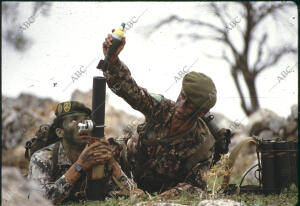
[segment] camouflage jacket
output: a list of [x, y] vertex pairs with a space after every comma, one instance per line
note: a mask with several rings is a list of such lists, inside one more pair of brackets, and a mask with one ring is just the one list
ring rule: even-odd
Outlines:
[[[38, 183], [40, 192], [48, 199], [55, 203], [59, 200], [60, 201], [65, 201], [74, 200], [87, 199], [86, 190], [84, 190], [88, 187], [87, 182], [86, 175], [82, 175], [80, 179], [75, 183], [73, 185], [69, 184], [64, 175], [67, 170], [72, 166], [72, 162], [69, 160], [64, 151], [63, 145], [60, 141], [59, 144], [57, 158], [57, 167], [56, 172], [54, 172], [53, 157], [53, 151], [55, 147], [55, 144], [50, 145], [38, 151], [33, 154], [30, 161], [29, 168], [28, 179], [34, 180]], [[105, 178], [103, 178], [101, 188], [99, 188], [99, 200], [103, 199], [105, 195], [106, 196], [114, 196], [121, 191], [119, 187], [115, 184], [112, 178], [112, 170], [106, 168], [106, 174]], [[132, 186], [133, 182], [121, 171], [122, 174], [118, 181], [126, 188], [128, 189]]]
[[204, 121], [200, 117], [190, 130], [184, 134], [169, 138], [170, 126], [175, 107], [175, 102], [165, 98], [161, 95], [148, 93], [146, 89], [138, 86], [132, 77], [130, 71], [124, 63], [118, 60], [116, 64], [111, 66], [104, 74], [107, 79], [107, 84], [116, 94], [124, 99], [133, 108], [141, 112], [145, 115], [145, 122], [137, 126], [137, 131], [138, 137], [130, 137], [138, 140], [137, 152], [133, 154], [127, 151], [125, 157], [121, 158], [125, 163], [121, 166], [133, 171], [134, 179], [143, 190], [143, 184], [153, 184], [156, 189], [160, 188], [164, 183], [165, 187], [171, 187], [182, 181], [188, 182], [195, 186], [204, 187], [205, 183], [201, 177], [204, 171], [206, 171], [211, 165], [213, 157], [215, 140]]

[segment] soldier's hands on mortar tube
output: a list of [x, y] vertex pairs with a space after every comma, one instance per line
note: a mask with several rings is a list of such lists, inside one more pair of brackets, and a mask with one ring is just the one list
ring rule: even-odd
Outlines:
[[88, 143], [85, 148], [81, 153], [76, 162], [81, 166], [84, 171], [85, 171], [96, 165], [103, 164], [110, 160], [112, 158], [112, 154], [111, 149], [109, 143], [106, 139], [102, 138], [97, 141], [89, 145]]
[[[111, 57], [110, 62], [112, 64], [116, 62], [118, 58], [119, 53], [122, 51], [125, 45], [126, 41], [125, 37], [123, 37], [122, 40], [121, 44], [115, 54]], [[107, 53], [107, 49], [112, 45], [112, 34], [108, 34], [103, 43], [103, 53], [105, 57]], [[114, 32], [114, 30], [111, 31]]]

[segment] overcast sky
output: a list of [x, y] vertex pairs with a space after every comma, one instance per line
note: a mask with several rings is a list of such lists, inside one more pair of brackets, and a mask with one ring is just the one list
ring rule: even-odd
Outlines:
[[[95, 68], [100, 59], [103, 58], [102, 49], [102, 44], [106, 36], [113, 28], [117, 28], [122, 22], [127, 22], [134, 17], [140, 17], [130, 30], [126, 32], [126, 45], [119, 57], [129, 68], [133, 77], [140, 86], [147, 88], [149, 92], [161, 94], [170, 99], [176, 100], [181, 88], [181, 80], [175, 83], [175, 76], [186, 66], [185, 70], [191, 66], [190, 71], [203, 72], [212, 78], [217, 88], [217, 103], [211, 111], [220, 112], [232, 120], [241, 120], [245, 116], [240, 106], [240, 99], [230, 74], [229, 66], [221, 60], [207, 58], [205, 54], [218, 55], [223, 48], [209, 41], [201, 41], [193, 42], [188, 39], [176, 39], [175, 36], [178, 32], [187, 33], [194, 30], [186, 25], [181, 25], [173, 23], [155, 31], [148, 39], [143, 35], [143, 31], [160, 20], [172, 14], [176, 14], [183, 18], [194, 18], [217, 23], [211, 11], [207, 9], [207, 3], [185, 2], [122, 2], [54, 2], [49, 17], [38, 15], [34, 23], [23, 33], [34, 40], [32, 47], [24, 53], [16, 53], [2, 38], [2, 94], [15, 97], [21, 93], [31, 93], [41, 97], [50, 97], [55, 100], [66, 101], [70, 99], [72, 92], [76, 89], [87, 91], [92, 89], [92, 77], [103, 74]], [[264, 72], [258, 77], [256, 86], [261, 107], [270, 109], [285, 117], [290, 113], [290, 106], [298, 103], [298, 68], [297, 59], [290, 56], [283, 59], [273, 68]], [[271, 43], [282, 42], [292, 42], [298, 46], [298, 22], [297, 7], [295, 6], [283, 19], [279, 19], [276, 25], [269, 18], [256, 34], [268, 30]], [[127, 103], [107, 89], [112, 104], [117, 108], [136, 115], [142, 115], [129, 107]], [[20, 8], [19, 25], [31, 15], [30, 3], [22, 2]], [[284, 69], [294, 66], [294, 72], [289, 73], [287, 77], [278, 84], [278, 77]], [[238, 35], [237, 29], [233, 29], [230, 34], [238, 48], [242, 48], [242, 43]], [[71, 77], [81, 66], [88, 71], [73, 83]], [[233, 4], [230, 8], [230, 13], [232, 17], [240, 16], [240, 6]], [[241, 28], [245, 27], [243, 20], [237, 25]], [[54, 82], [58, 84], [54, 87]]]

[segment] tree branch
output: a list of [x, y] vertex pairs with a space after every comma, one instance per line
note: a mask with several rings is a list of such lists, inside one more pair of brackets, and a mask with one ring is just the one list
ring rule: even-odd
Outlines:
[[222, 52], [222, 56], [221, 57], [219, 56], [215, 56], [207, 54], [204, 55], [207, 56], [209, 58], [219, 59], [225, 61], [232, 67], [234, 67], [234, 63], [231, 63], [228, 57], [229, 56], [226, 56], [224, 49]]
[[260, 15], [256, 14], [255, 16], [257, 16], [254, 20], [254, 25], [258, 24], [257, 23], [262, 21], [266, 16], [275, 12], [278, 10], [282, 9], [283, 7], [283, 5], [279, 4], [275, 5], [267, 6], [267, 4], [265, 5], [261, 7], [260, 6], [260, 10], [263, 10], [261, 14]]
[[184, 19], [176, 15], [172, 15], [165, 19], [164, 19], [157, 24], [152, 27], [153, 28], [152, 31], [149, 32], [149, 34], [152, 34], [154, 31], [155, 30], [160, 28], [166, 24], [173, 23], [171, 22], [176, 22], [176, 21], [180, 23], [188, 23], [194, 26], [194, 25], [199, 26], [205, 26], [216, 31], [220, 33], [221, 33], [225, 32], [221, 29], [210, 23], [204, 22], [199, 20], [191, 19]]
[[270, 59], [272, 60], [270, 60], [257, 69], [257, 71], [255, 71], [255, 75], [259, 74], [259, 73], [268, 68], [269, 68], [274, 65], [285, 55], [289, 54], [290, 53], [295, 54], [299, 51], [295, 48], [289, 47], [291, 48], [285, 47], [283, 47], [279, 49], [275, 49], [275, 48], [271, 51], [277, 51], [272, 54], [272, 52], [268, 52], [271, 53], [271, 57], [267, 58]]
[[[224, 37], [224, 41], [228, 44], [235, 57], [235, 59], [238, 59], [238, 53], [236, 49], [233, 45], [231, 41], [230, 43], [228, 36], [227, 31], [225, 31], [225, 29], [220, 33], [222, 33]], [[220, 10], [219, 9], [216, 5], [215, 3], [211, 3], [212, 8], [216, 9], [215, 10], [216, 15], [217, 15], [225, 27], [226, 23], [224, 17], [220, 14]]]
[[207, 40], [220, 41], [224, 41], [224, 39], [219, 37], [213, 36], [209, 36], [201, 35], [194, 33], [192, 34], [187, 34], [189, 35], [181, 34], [177, 34], [177, 38], [183, 38], [181, 37], [186, 36], [190, 38], [194, 41], [199, 41], [205, 39], [205, 40], [209, 39]]
[[264, 45], [268, 37], [269, 36], [265, 33], [259, 42], [259, 43], [258, 47], [259, 46], [258, 50], [257, 59], [255, 63], [254, 62], [253, 71], [255, 72], [257, 71], [257, 67], [259, 63], [261, 63], [263, 48]]

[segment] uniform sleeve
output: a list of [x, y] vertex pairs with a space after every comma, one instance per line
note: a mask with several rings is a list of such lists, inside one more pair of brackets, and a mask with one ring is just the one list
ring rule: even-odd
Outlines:
[[127, 176], [123, 171], [121, 168], [121, 174], [119, 178], [118, 179], [114, 179], [114, 176], [112, 175], [108, 183], [109, 185], [109, 187], [107, 195], [108, 197], [112, 197], [115, 198], [119, 196], [129, 196], [131, 191], [138, 191], [136, 183], [131, 179], [127, 177]]
[[121, 175], [118, 180], [124, 188], [130, 191], [133, 187], [137, 187], [136, 186], [132, 179], [128, 178], [126, 174], [122, 171], [124, 170], [121, 170]]
[[168, 199], [173, 197], [176, 196], [183, 194], [183, 193], [195, 195], [201, 195], [203, 192], [202, 188], [196, 187], [188, 183], [179, 183], [174, 187], [173, 187], [170, 189], [166, 191], [165, 191], [158, 196], [166, 198]]
[[206, 172], [210, 169], [212, 162], [213, 156], [210, 157], [210, 158], [204, 161], [198, 163], [194, 166], [186, 177], [185, 179], [186, 183], [188, 183], [192, 185], [200, 188], [203, 189], [207, 188], [207, 183], [203, 177]]
[[110, 89], [116, 94], [122, 98], [135, 109], [141, 112], [148, 118], [155, 119], [159, 119], [163, 118], [164, 111], [168, 110], [168, 101], [161, 95], [155, 95], [148, 93], [146, 89], [138, 86], [134, 79], [133, 79], [129, 70], [127, 66], [122, 62], [118, 59], [114, 65], [110, 65], [109, 69], [103, 73], [107, 80], [107, 83]]
[[29, 170], [28, 179], [34, 180], [38, 185], [40, 191], [42, 192], [43, 196], [50, 200], [55, 204], [63, 200], [67, 197], [68, 197], [73, 186], [69, 184], [64, 175], [55, 181], [51, 181], [52, 173], [52, 165], [51, 160], [49, 157], [49, 153], [47, 157], [47, 152], [35, 152], [31, 158], [29, 166]]

